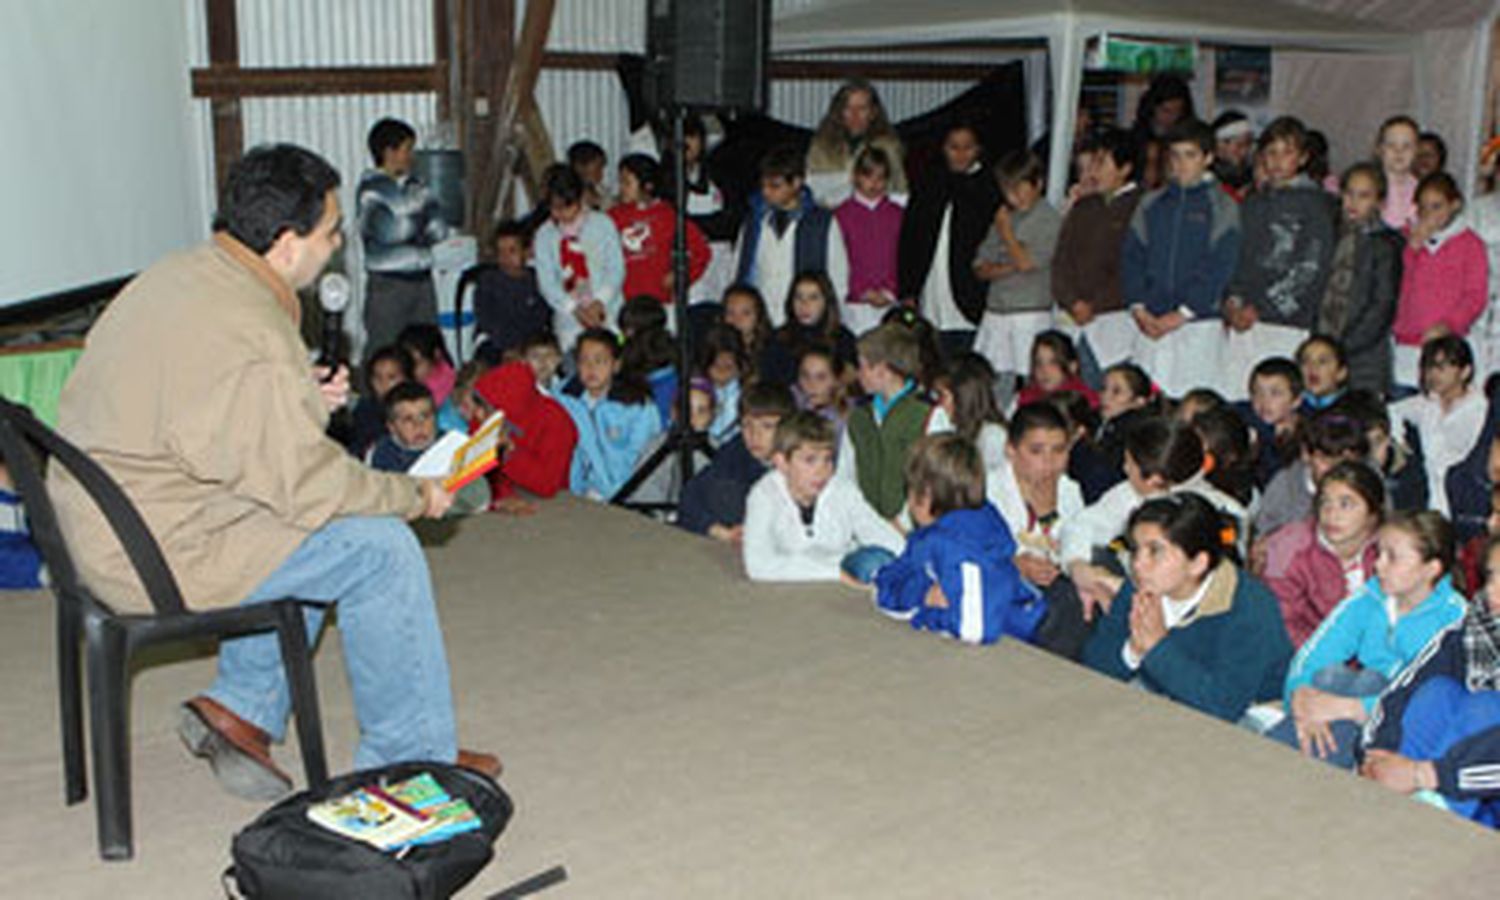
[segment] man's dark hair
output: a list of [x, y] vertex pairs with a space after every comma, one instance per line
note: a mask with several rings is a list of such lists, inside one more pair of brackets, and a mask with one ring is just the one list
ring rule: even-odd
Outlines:
[[1168, 146], [1184, 143], [1195, 144], [1204, 154], [1212, 154], [1216, 146], [1216, 139], [1213, 131], [1210, 126], [1200, 120], [1193, 118], [1188, 118], [1178, 122], [1167, 132], [1166, 139]]
[[220, 200], [220, 208], [214, 223], [215, 230], [225, 231], [257, 254], [265, 254], [284, 231], [290, 230], [301, 237], [310, 234], [324, 214], [327, 194], [340, 185], [340, 175], [328, 162], [308, 150], [289, 144], [276, 144], [252, 149], [231, 167]]
[[389, 151], [396, 149], [408, 140], [415, 140], [417, 134], [411, 126], [400, 120], [392, 118], [384, 118], [375, 123], [368, 133], [367, 142], [375, 166], [383, 166], [385, 154]]

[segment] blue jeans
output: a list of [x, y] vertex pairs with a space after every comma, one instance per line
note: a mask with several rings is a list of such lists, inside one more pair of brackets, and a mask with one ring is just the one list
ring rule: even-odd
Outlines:
[[[258, 603], [289, 597], [336, 604], [346, 667], [361, 735], [354, 761], [357, 769], [410, 760], [453, 761], [458, 751], [448, 666], [425, 555], [408, 525], [390, 516], [338, 518], [311, 534], [243, 603]], [[271, 631], [228, 640], [220, 646], [217, 679], [207, 695], [279, 742], [284, 738], [292, 701], [276, 635]], [[322, 628], [324, 609], [306, 609], [310, 643]]]
[[[1414, 760], [1436, 760], [1444, 756], [1455, 744], [1474, 735], [1500, 726], [1500, 692], [1490, 691], [1470, 692], [1464, 684], [1450, 677], [1431, 677], [1415, 691], [1403, 714], [1402, 721], [1402, 736], [1399, 753]], [[1468, 818], [1479, 819], [1483, 804], [1478, 799], [1462, 799], [1445, 796], [1445, 800], [1451, 810]]]
[[[1378, 695], [1385, 687], [1387, 680], [1381, 673], [1373, 670], [1353, 670], [1342, 664], [1335, 664], [1314, 674], [1310, 687], [1344, 697], [1364, 697]], [[1324, 761], [1341, 768], [1353, 769], [1355, 765], [1355, 751], [1361, 737], [1362, 725], [1352, 720], [1338, 720], [1330, 723], [1330, 729], [1337, 747]], [[1295, 748], [1299, 746], [1293, 718], [1289, 715], [1267, 732], [1267, 736]]]

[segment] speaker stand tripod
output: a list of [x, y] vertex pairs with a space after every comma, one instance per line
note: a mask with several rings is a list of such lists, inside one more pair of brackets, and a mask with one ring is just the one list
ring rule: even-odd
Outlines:
[[674, 403], [676, 415], [664, 442], [647, 459], [640, 463], [627, 481], [611, 499], [611, 503], [644, 512], [670, 511], [676, 508], [676, 502], [634, 502], [630, 498], [664, 465], [674, 462], [679, 466], [678, 494], [693, 475], [695, 454], [701, 453], [711, 458], [714, 452], [706, 433], [693, 430], [691, 425], [690, 402], [691, 345], [688, 312], [689, 268], [687, 242], [685, 126], [688, 109], [679, 105], [672, 108], [673, 135], [672, 139], [674, 192], [673, 291], [678, 357], [676, 362], [677, 394]]

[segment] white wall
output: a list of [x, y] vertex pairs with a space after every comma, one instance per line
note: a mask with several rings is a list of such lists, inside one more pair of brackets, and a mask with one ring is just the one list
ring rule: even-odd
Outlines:
[[0, 0], [0, 121], [6, 122], [5, 139], [0, 142], [0, 172], [4, 172], [6, 215], [0, 217], [0, 304], [12, 303], [133, 273], [168, 251], [194, 242], [207, 234], [198, 176], [204, 161], [197, 133], [191, 126], [186, 25], [178, 4], [108, 2], [104, 0]]

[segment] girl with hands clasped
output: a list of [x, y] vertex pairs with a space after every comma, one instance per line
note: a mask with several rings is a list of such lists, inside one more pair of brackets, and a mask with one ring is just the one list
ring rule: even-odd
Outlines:
[[1121, 588], [1083, 651], [1083, 660], [1090, 668], [1228, 721], [1238, 721], [1252, 702], [1276, 696], [1291, 652], [1276, 600], [1267, 588], [1234, 562], [1235, 528], [1205, 500], [1189, 492], [1148, 500], [1131, 515], [1128, 532], [1131, 551], [1130, 578]]
[[[1343, 768], [1352, 768], [1359, 727], [1376, 705], [1389, 679], [1413, 660], [1433, 636], [1462, 618], [1467, 604], [1448, 578], [1454, 559], [1453, 529], [1439, 513], [1428, 510], [1395, 514], [1379, 529], [1376, 574], [1361, 591], [1338, 605], [1294, 656], [1283, 691], [1287, 717], [1267, 735]], [[1349, 665], [1351, 659], [1359, 664], [1358, 670]]]

